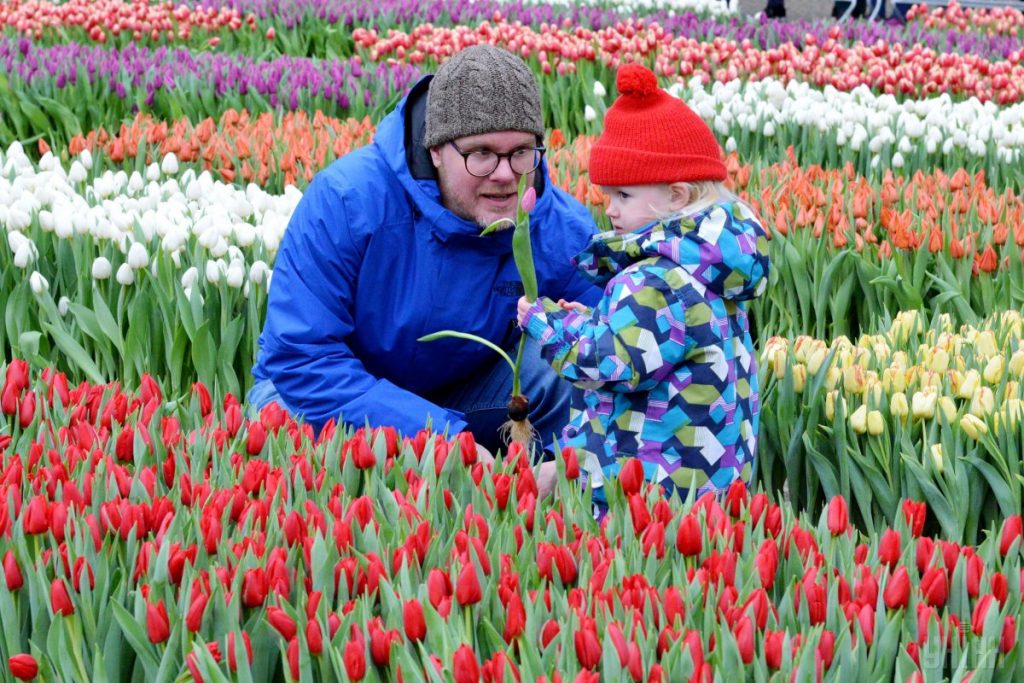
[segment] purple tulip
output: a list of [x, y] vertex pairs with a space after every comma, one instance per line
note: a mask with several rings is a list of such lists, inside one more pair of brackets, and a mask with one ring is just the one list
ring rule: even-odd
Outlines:
[[535, 188], [532, 185], [524, 191], [521, 201], [521, 210], [527, 214], [531, 213], [535, 206], [537, 197]]

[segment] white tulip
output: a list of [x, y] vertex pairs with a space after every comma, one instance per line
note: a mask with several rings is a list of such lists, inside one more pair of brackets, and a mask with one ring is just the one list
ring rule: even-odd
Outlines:
[[70, 299], [66, 296], [61, 296], [58, 302], [58, 312], [62, 317], [66, 316], [69, 310], [70, 303]]
[[896, 152], [892, 158], [892, 166], [895, 168], [903, 168], [905, 162], [902, 153]]
[[132, 285], [135, 281], [134, 271], [132, 269], [127, 263], [123, 263], [118, 269], [116, 275], [116, 281], [123, 286], [127, 286]]
[[39, 211], [38, 219], [41, 230], [49, 233], [54, 231], [54, 218], [52, 212], [47, 210]]
[[245, 273], [244, 264], [240, 261], [234, 260], [229, 264], [225, 276], [225, 280], [228, 286], [232, 288], [237, 289], [241, 287], [245, 278]]
[[221, 275], [221, 262], [218, 260], [207, 260], [205, 267], [205, 273], [207, 281], [212, 284], [216, 284], [220, 281]]
[[40, 295], [48, 291], [49, 284], [46, 278], [37, 271], [33, 271], [30, 277], [30, 287], [33, 293], [37, 295]]
[[593, 107], [589, 105], [586, 105], [584, 111], [584, 120], [588, 122], [595, 121], [597, 118], [597, 114]]
[[133, 195], [139, 194], [145, 187], [145, 182], [138, 171], [134, 171], [131, 176], [127, 184], [128, 191]]
[[73, 218], [70, 206], [64, 204], [54, 208], [53, 217], [53, 226], [55, 234], [62, 239], [69, 239], [74, 233]]
[[607, 95], [606, 90], [601, 81], [595, 81], [593, 85], [593, 93], [596, 97], [603, 98]]
[[261, 260], [256, 260], [250, 268], [249, 279], [256, 284], [262, 284], [266, 278], [270, 270], [266, 263]]
[[199, 277], [198, 269], [194, 266], [190, 266], [181, 277], [181, 284], [183, 289], [192, 289], [198, 281]]
[[161, 171], [167, 175], [176, 175], [179, 169], [178, 160], [175, 154], [172, 152], [165, 155], [161, 163]]
[[30, 240], [20, 244], [14, 254], [13, 262], [16, 267], [23, 270], [34, 260], [35, 249], [33, 244]]
[[91, 272], [93, 279], [98, 280], [108, 280], [112, 273], [112, 265], [108, 259], [102, 256], [99, 256], [93, 262]]
[[158, 182], [160, 180], [161, 176], [160, 166], [155, 162], [148, 165], [146, 169], [146, 180], [152, 183]]
[[149, 262], [148, 254], [146, 249], [140, 242], [134, 242], [129, 249], [126, 261], [128, 266], [134, 270], [139, 270], [146, 267]]
[[774, 137], [776, 130], [774, 122], [769, 121], [765, 123], [763, 130], [763, 135], [766, 137]]
[[77, 156], [86, 169], [91, 169], [94, 165], [94, 161], [90, 149], [85, 149]]

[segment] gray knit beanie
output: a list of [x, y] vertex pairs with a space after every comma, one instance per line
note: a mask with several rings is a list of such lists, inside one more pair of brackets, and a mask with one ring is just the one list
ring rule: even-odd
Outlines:
[[507, 50], [489, 45], [475, 45], [456, 53], [441, 66], [429, 85], [424, 146], [428, 148], [467, 136], [506, 130], [524, 131], [542, 137], [544, 133], [539, 91], [535, 78], [524, 62]]

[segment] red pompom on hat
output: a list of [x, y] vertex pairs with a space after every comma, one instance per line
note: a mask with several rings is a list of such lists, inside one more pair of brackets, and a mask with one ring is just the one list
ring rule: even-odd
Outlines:
[[619, 69], [616, 80], [619, 96], [606, 113], [603, 132], [593, 146], [589, 163], [589, 180], [598, 185], [623, 186], [677, 182], [724, 181], [727, 176], [721, 150], [713, 133], [706, 123], [682, 101], [661, 90], [653, 72], [640, 64], [626, 64]]

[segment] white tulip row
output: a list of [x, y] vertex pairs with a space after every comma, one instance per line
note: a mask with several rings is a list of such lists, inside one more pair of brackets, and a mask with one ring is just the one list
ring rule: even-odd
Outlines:
[[959, 152], [982, 158], [994, 150], [998, 161], [1010, 165], [1019, 163], [1024, 145], [1024, 103], [1001, 107], [991, 102], [983, 103], [974, 98], [956, 103], [946, 94], [928, 99], [900, 101], [890, 95], [877, 95], [864, 85], [846, 93], [827, 85], [823, 90], [806, 82], [794, 81], [785, 84], [773, 78], [744, 82], [738, 80], [706, 86], [696, 77], [687, 82], [672, 85], [668, 92], [685, 100], [722, 138], [728, 151], [736, 150], [736, 130], [772, 137], [782, 125], [816, 129], [821, 133], [832, 133], [838, 146], [871, 153], [875, 164], [882, 149], [888, 149], [891, 157], [880, 161], [900, 167], [907, 155], [922, 148], [929, 154]]
[[[164, 250], [178, 267], [182, 267], [182, 256], [190, 257], [197, 244], [204, 254], [206, 280], [215, 283], [222, 279], [231, 287], [248, 287], [244, 273], [258, 283], [270, 278], [270, 269], [262, 259], [273, 260], [292, 213], [302, 193], [290, 185], [282, 195], [270, 195], [252, 183], [243, 189], [214, 180], [208, 172], [195, 173], [191, 168], [179, 173], [178, 162], [172, 153], [140, 172], [108, 171], [93, 175], [93, 159], [86, 150], [65, 169], [59, 159], [47, 153], [35, 165], [16, 142], [6, 152], [0, 151], [0, 222], [17, 268], [28, 269], [38, 257], [38, 249], [29, 235], [38, 230], [65, 239], [90, 236], [98, 248], [90, 272], [97, 281], [113, 276], [125, 287], [135, 282], [135, 272], [150, 265], [150, 250]], [[199, 276], [194, 265], [182, 276], [182, 285], [189, 290]], [[125, 256], [115, 274], [106, 253], [112, 255], [111, 247]]]

